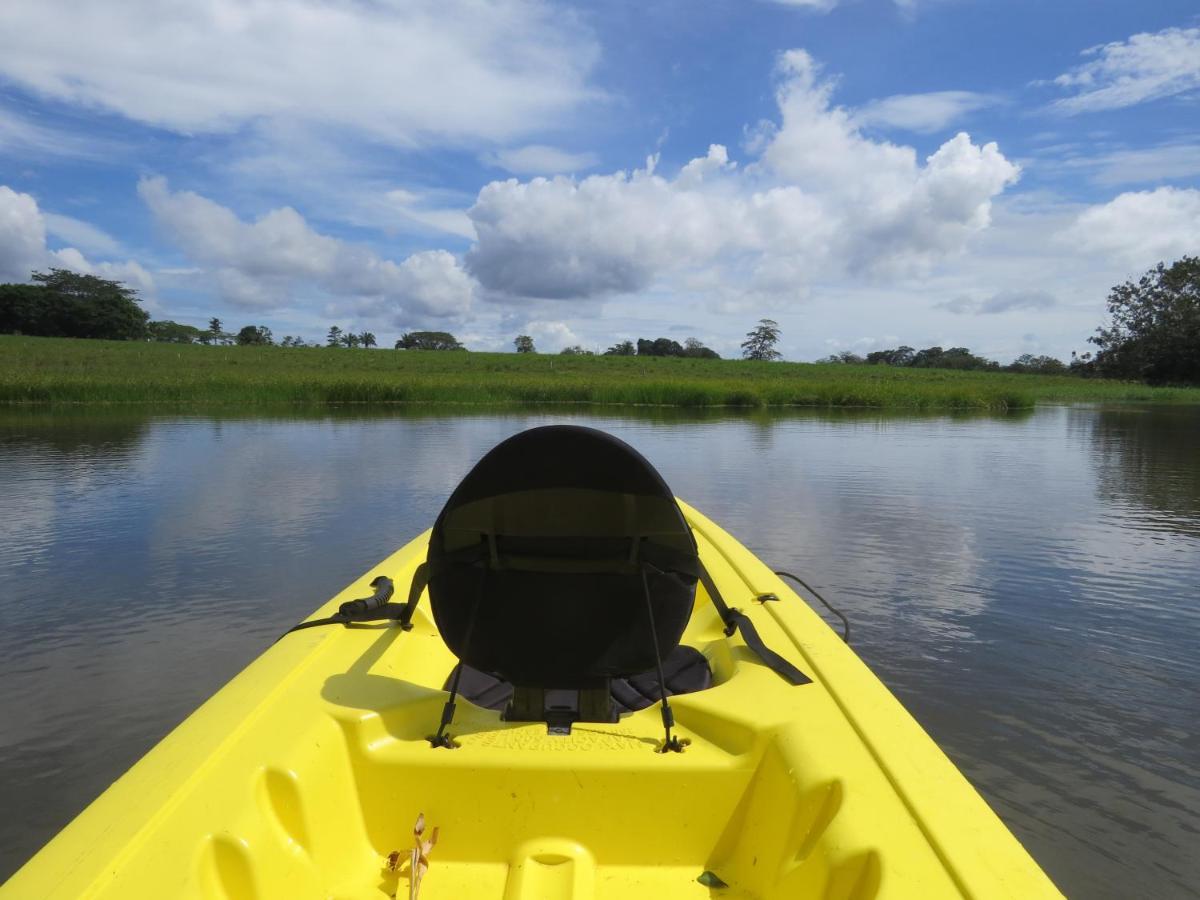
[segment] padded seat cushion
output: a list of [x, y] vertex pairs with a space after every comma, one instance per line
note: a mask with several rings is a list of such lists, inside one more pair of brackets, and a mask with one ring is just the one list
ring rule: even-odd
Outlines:
[[[697, 692], [711, 687], [713, 682], [712, 672], [706, 657], [697, 648], [678, 644], [662, 662], [668, 696]], [[513, 688], [510, 682], [466, 665], [463, 671], [458, 694], [477, 706], [502, 711], [511, 699]], [[610, 691], [615, 707], [620, 714], [645, 708], [659, 701], [661, 694], [656, 670], [651, 670], [626, 678], [616, 678], [611, 681]], [[449, 691], [457, 666], [447, 676], [444, 688]]]

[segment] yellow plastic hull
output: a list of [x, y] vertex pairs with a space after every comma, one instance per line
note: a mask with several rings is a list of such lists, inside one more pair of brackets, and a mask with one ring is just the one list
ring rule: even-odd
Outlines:
[[[569, 736], [548, 735], [544, 724], [503, 723], [496, 712], [460, 703], [452, 732], [462, 746], [454, 751], [429, 747], [446, 696], [440, 688], [453, 663], [423, 604], [411, 633], [385, 625], [315, 628], [287, 635], [214, 696], [122, 777], [0, 889], [3, 898], [409, 897], [408, 866], [390, 872], [385, 859], [395, 849], [406, 857], [418, 813], [440, 832], [419, 897], [560, 900], [714, 897], [1040, 897], [1061, 895], [1015, 838], [887, 689], [800, 598], [728, 534], [685, 504], [704, 562], [726, 600], [751, 616], [765, 642], [813, 677], [814, 684], [792, 687], [762, 665], [737, 636], [729, 639], [702, 588], [684, 642], [704, 651], [714, 670], [714, 688], [672, 700], [680, 734], [691, 741], [684, 754], [655, 754], [662, 729], [656, 707], [628, 715], [615, 725], [577, 724]], [[368, 581], [381, 573], [394, 579], [402, 595], [426, 549], [424, 534], [374, 568], [313, 615], [327, 616], [344, 600], [369, 594]], [[711, 889], [696, 879], [707, 870], [729, 886]], [[781, 600], [761, 605], [751, 598], [768, 591]]]

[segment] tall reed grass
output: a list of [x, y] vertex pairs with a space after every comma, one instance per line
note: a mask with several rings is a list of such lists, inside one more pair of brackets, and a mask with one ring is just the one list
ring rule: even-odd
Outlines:
[[221, 347], [0, 336], [0, 404], [149, 403], [153, 404], [406, 403], [450, 403], [488, 405], [574, 403], [686, 407], [769, 407], [790, 406], [984, 410], [999, 411], [1032, 407], [1038, 402], [1125, 401], [1200, 403], [1200, 389], [1148, 387], [1130, 383], [990, 372], [896, 369], [886, 367], [662, 358], [610, 357], [259, 347]]

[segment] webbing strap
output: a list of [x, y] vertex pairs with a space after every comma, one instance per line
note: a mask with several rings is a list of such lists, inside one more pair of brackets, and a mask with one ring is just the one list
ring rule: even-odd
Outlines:
[[579, 575], [621, 574], [626, 575], [638, 575], [643, 561], [662, 571], [694, 578], [699, 575], [699, 563], [694, 555], [655, 543], [644, 537], [632, 539], [629, 552], [619, 556], [587, 559], [515, 553], [505, 550], [500, 543], [505, 536], [480, 532], [480, 542], [447, 552], [435, 559], [428, 560], [424, 565], [430, 567], [425, 580], [451, 568], [477, 565], [486, 560], [493, 570], [506, 570], [537, 573], [563, 573]]
[[735, 630], [739, 631], [748, 647], [756, 654], [765, 665], [793, 685], [800, 685], [811, 683], [811, 679], [788, 661], [765, 645], [749, 617], [736, 608], [730, 608], [720, 593], [707, 569], [701, 564], [699, 577], [704, 587], [726, 627], [725, 632], [727, 636], [731, 636]]
[[419, 602], [420, 597], [427, 587], [431, 576], [430, 566], [427, 560], [417, 566], [411, 583], [407, 601], [403, 608], [399, 620], [404, 630], [412, 630], [411, 620]]

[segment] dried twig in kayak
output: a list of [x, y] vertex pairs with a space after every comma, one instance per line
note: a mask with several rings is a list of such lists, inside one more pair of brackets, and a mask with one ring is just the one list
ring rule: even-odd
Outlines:
[[439, 829], [434, 827], [428, 840], [424, 839], [425, 822], [423, 812], [418, 817], [414, 826], [414, 847], [411, 852], [409, 900], [417, 900], [422, 880], [429, 867], [429, 856], [438, 839]]

